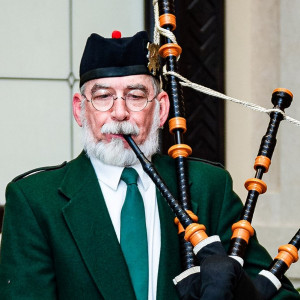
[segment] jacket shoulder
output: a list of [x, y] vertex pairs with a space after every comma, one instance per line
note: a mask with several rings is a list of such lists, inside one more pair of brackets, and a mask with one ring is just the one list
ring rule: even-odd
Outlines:
[[[224, 169], [224, 167], [221, 163], [217, 162], [210, 161], [208, 160], [195, 157], [187, 157], [187, 161], [189, 164], [193, 164], [208, 165]], [[159, 154], [155, 154], [153, 157], [153, 161], [156, 163], [175, 164], [175, 160], [169, 156], [167, 155]]]
[[[229, 176], [230, 179], [230, 175], [221, 163], [215, 162], [210, 162], [210, 161], [192, 157], [188, 157], [186, 160], [190, 179], [191, 178], [197, 178], [203, 182], [207, 182], [209, 181], [214, 182], [219, 180], [226, 181]], [[174, 159], [166, 155], [160, 155], [160, 154], [154, 157], [153, 161], [159, 172], [166, 177], [169, 176], [173, 176], [176, 178], [177, 167]]]
[[186, 159], [190, 162], [199, 162], [210, 165], [224, 169], [224, 167], [221, 163], [217, 162], [215, 162], [204, 159], [193, 157], [189, 157]]
[[64, 168], [67, 164], [67, 163], [65, 160], [63, 163], [58, 165], [52, 166], [48, 166], [36, 168], [23, 173], [17, 176], [13, 179], [12, 178], [12, 182], [16, 182], [22, 179], [37, 173], [46, 172], [55, 170]]

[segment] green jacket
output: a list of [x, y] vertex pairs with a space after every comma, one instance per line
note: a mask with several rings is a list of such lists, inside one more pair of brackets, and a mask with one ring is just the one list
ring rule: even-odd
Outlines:
[[[135, 298], [128, 271], [93, 168], [88, 158], [82, 153], [79, 157], [59, 169], [38, 173], [9, 184], [7, 188], [0, 266], [0, 299], [44, 299], [88, 299], [129, 300]], [[231, 234], [231, 226], [239, 217], [242, 205], [239, 199], [232, 191], [232, 184], [229, 174], [222, 169], [202, 162], [189, 160], [190, 186], [193, 210], [207, 229], [208, 235], [218, 234], [227, 249]], [[157, 292], [157, 300], [178, 299], [172, 280], [177, 275], [181, 273], [179, 247], [176, 227], [173, 222], [174, 216], [164, 199], [157, 192], [157, 196], [161, 225], [161, 248]], [[249, 276], [254, 276], [263, 268], [268, 266], [271, 259], [265, 250], [258, 243], [253, 237], [248, 249], [245, 266]], [[176, 196], [176, 178], [174, 162], [169, 158], [156, 155], [153, 160], [158, 170], [172, 191]], [[284, 288], [276, 299], [299, 299], [290, 284], [285, 279]]]

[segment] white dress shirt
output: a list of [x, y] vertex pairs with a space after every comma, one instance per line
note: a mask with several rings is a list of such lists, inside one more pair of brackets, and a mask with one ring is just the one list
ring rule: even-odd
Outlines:
[[[157, 281], [161, 241], [160, 223], [156, 195], [156, 189], [154, 184], [148, 175], [143, 170], [141, 164], [131, 166], [138, 172], [139, 176], [137, 183], [144, 202], [146, 222], [148, 246], [149, 266], [149, 285], [148, 300], [156, 300]], [[127, 187], [126, 183], [120, 180], [124, 167], [113, 166], [105, 164], [98, 160], [91, 157], [91, 161], [96, 173], [104, 198], [111, 219], [118, 239], [120, 242], [120, 222], [121, 210], [125, 199]]]

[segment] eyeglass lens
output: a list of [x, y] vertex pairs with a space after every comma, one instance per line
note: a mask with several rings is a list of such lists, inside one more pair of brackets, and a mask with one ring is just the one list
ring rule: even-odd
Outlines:
[[[147, 95], [144, 91], [140, 90], [132, 90], [127, 94], [123, 97], [120, 97], [125, 101], [127, 108], [133, 111], [139, 111], [146, 107], [148, 101], [147, 96]], [[113, 105], [114, 101], [115, 100], [119, 98], [109, 93], [105, 90], [100, 89], [94, 92], [91, 99], [92, 103], [95, 108], [96, 109], [102, 111], [106, 111], [110, 109]]]

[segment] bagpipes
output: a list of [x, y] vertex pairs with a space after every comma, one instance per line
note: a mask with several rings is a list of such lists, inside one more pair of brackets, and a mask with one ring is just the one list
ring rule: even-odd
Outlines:
[[[298, 261], [298, 251], [300, 247], [300, 228], [288, 244], [279, 247], [279, 253], [271, 264], [268, 270], [263, 270], [253, 282], [242, 270], [243, 260], [247, 247], [249, 239], [254, 233], [251, 223], [258, 196], [266, 191], [266, 184], [261, 180], [263, 173], [267, 172], [269, 167], [276, 142], [276, 136], [282, 116], [280, 112], [275, 111], [270, 114], [270, 121], [267, 131], [262, 140], [254, 167], [256, 171], [255, 178], [248, 179], [245, 184], [248, 191], [247, 199], [242, 213], [241, 220], [232, 226], [233, 233], [228, 257], [217, 236], [207, 237], [205, 226], [197, 223], [197, 217], [189, 210], [184, 209], [180, 202], [175, 199], [153, 165], [144, 155], [129, 135], [123, 136], [137, 156], [144, 170], [152, 180], [176, 216], [175, 223], [179, 225], [180, 242], [184, 238], [185, 242], [190, 244], [202, 269], [206, 270], [207, 279], [210, 285], [205, 284], [205, 291], [201, 290], [201, 282], [198, 272], [188, 272], [196, 266], [190, 263], [190, 253], [185, 253], [191, 249], [182, 246], [184, 272], [177, 277], [175, 281], [181, 299], [253, 299], [271, 299], [281, 286], [280, 280], [292, 263]], [[273, 92], [272, 99], [274, 106], [282, 111], [291, 104], [292, 97], [291, 93], [283, 89], [278, 89]], [[189, 256], [189, 268], [185, 261]], [[218, 273], [222, 269], [223, 277]]]
[[[174, 280], [181, 299], [270, 299], [274, 296], [281, 285], [280, 281], [290, 265], [298, 260], [298, 251], [300, 247], [300, 229], [288, 244], [279, 248], [279, 253], [273, 261], [268, 270], [264, 270], [252, 281], [242, 269], [243, 261], [249, 240], [254, 232], [251, 223], [258, 196], [266, 191], [266, 184], [262, 181], [262, 177], [268, 170], [276, 143], [276, 136], [285, 108], [289, 107], [292, 101], [292, 93], [285, 89], [276, 89], [272, 95], [273, 110], [270, 114], [270, 120], [267, 131], [262, 140], [254, 167], [256, 171], [255, 177], [247, 180], [245, 184], [248, 194], [240, 221], [232, 226], [233, 233], [229, 253], [227, 254], [217, 236], [208, 237], [205, 226], [198, 223], [197, 217], [192, 213], [188, 183], [187, 158], [192, 152], [191, 148], [184, 143], [184, 135], [186, 128], [185, 112], [181, 86], [178, 78], [173, 74], [178, 72], [177, 59], [181, 53], [181, 47], [173, 41], [167, 33], [159, 50], [160, 56], [165, 60], [166, 70], [166, 85], [165, 89], [169, 96], [171, 104], [169, 126], [169, 131], [173, 134], [175, 142], [168, 152], [175, 161], [177, 174], [178, 202], [172, 195], [150, 161], [146, 158], [130, 136], [123, 136], [137, 156], [144, 170], [153, 181], [176, 216], [176, 222], [179, 228], [179, 236], [182, 253], [182, 264], [184, 271]], [[160, 27], [166, 32], [172, 32], [176, 27], [174, 0], [157, 0]], [[206, 282], [202, 282], [198, 272], [190, 271], [196, 268], [197, 260], [202, 272], [206, 272]], [[221, 268], [224, 274], [221, 279], [218, 272]], [[205, 290], [201, 289], [205, 285]]]

